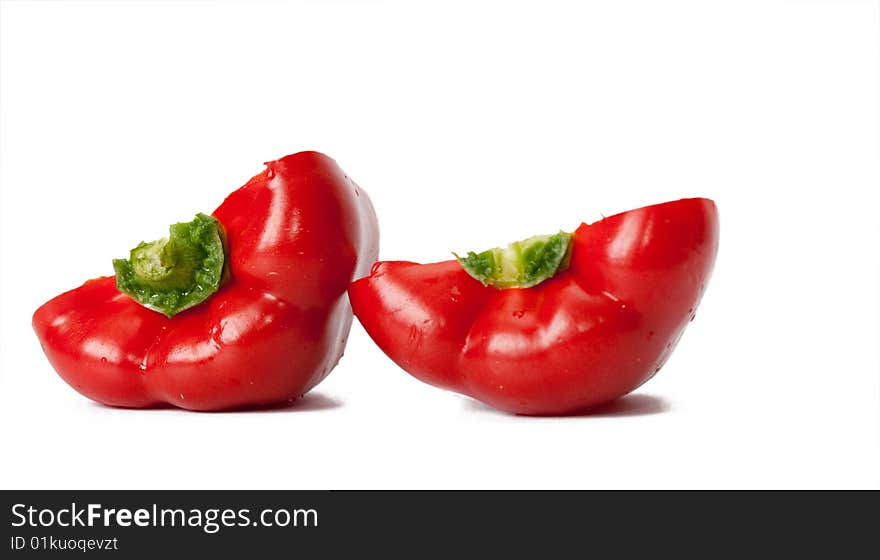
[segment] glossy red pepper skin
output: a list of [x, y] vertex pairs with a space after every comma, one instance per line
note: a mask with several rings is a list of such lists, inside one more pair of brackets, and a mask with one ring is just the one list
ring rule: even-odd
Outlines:
[[165, 403], [192, 410], [217, 410], [270, 404], [296, 399], [323, 380], [341, 358], [353, 316], [345, 291], [351, 279], [365, 274], [378, 255], [378, 227], [375, 213], [366, 193], [353, 183], [331, 159], [317, 152], [302, 152], [266, 164], [267, 168], [229, 196], [213, 214], [225, 229], [230, 277], [208, 300], [171, 318], [145, 308], [116, 289], [114, 276], [95, 279], [46, 303], [35, 312], [32, 323], [48, 359], [63, 379], [82, 394], [104, 404], [123, 407], [143, 407]]
[[719, 224], [715, 204], [709, 199], [686, 199], [624, 212], [589, 225], [583, 223], [574, 234], [569, 268], [535, 287], [500, 290], [474, 280], [455, 260], [425, 265], [408, 262], [376, 262], [370, 275], [353, 283], [349, 290], [353, 311], [378, 346], [402, 368], [423, 382], [471, 396], [501, 410], [528, 415], [553, 415], [575, 413], [622, 396], [649, 380], [665, 363], [697, 308], [711, 273], [718, 247]]

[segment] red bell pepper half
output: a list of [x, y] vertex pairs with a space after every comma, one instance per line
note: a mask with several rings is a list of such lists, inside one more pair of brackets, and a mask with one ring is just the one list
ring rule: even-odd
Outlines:
[[351, 279], [364, 275], [378, 255], [378, 224], [367, 194], [348, 178], [331, 158], [316, 152], [302, 152], [266, 164], [267, 168], [229, 196], [211, 216], [199, 214], [193, 222], [173, 225], [168, 238], [138, 245], [127, 260], [113, 261], [117, 276], [97, 278], [46, 303], [35, 312], [32, 323], [46, 356], [62, 378], [83, 395], [110, 406], [141, 407], [165, 403], [192, 410], [216, 410], [285, 402], [303, 395], [327, 376], [341, 358], [353, 316], [345, 293]]
[[348, 288], [354, 312], [376, 344], [403, 369], [424, 382], [470, 396], [499, 409], [525, 415], [549, 415], [575, 413], [622, 396], [649, 380], [666, 362], [694, 314], [709, 279], [717, 251], [719, 230], [716, 205], [709, 199], [686, 199], [620, 213], [589, 225], [584, 223], [574, 232], [531, 238], [500, 249], [494, 249], [439, 263], [376, 262], [369, 276], [356, 281]]

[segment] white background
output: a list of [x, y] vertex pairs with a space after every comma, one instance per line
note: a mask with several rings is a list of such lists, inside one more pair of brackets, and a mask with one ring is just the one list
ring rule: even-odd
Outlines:
[[[0, 128], [0, 488], [426, 488], [879, 487], [880, 479], [878, 244], [878, 35], [880, 11], [875, 1], [608, 2], [461, 3], [363, 2], [252, 3], [212, 2], [3, 2]], [[123, 411], [94, 404], [66, 386], [48, 366], [29, 324], [38, 305], [88, 278], [112, 273], [110, 262], [141, 240], [163, 236], [168, 224], [213, 208], [271, 159], [305, 149], [324, 150], [371, 194], [381, 219], [383, 259], [445, 260], [451, 250], [481, 249], [650, 203], [690, 196], [714, 197], [722, 216], [721, 247], [715, 273], [697, 317], [663, 372], [633, 395], [597, 415], [555, 419], [512, 417], [415, 381], [386, 358], [356, 323], [345, 357], [331, 376], [297, 406], [266, 412], [203, 414], [171, 410]]]

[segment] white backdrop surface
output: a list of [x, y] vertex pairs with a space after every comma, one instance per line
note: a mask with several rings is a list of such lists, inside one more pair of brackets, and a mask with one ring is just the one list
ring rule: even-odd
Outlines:
[[[672, 488], [880, 487], [880, 310], [878, 266], [878, 80], [880, 12], [877, 2], [768, 1], [620, 2], [2, 2], [0, 66], [0, 488]], [[654, 380], [600, 414], [566, 418], [522, 418], [495, 412], [474, 401], [424, 385], [394, 366], [356, 323], [345, 356], [331, 376], [295, 407], [267, 411], [203, 414], [172, 410], [123, 411], [91, 403], [64, 384], [47, 363], [29, 324], [32, 312], [45, 300], [92, 277], [113, 273], [109, 263], [140, 240], [161, 237], [168, 224], [211, 210], [268, 161], [307, 148], [330, 154], [371, 196], [381, 219], [383, 259], [445, 260], [451, 250], [482, 249], [640, 206], [689, 196], [712, 197], [722, 219], [719, 259], [702, 306], [671, 360]]]

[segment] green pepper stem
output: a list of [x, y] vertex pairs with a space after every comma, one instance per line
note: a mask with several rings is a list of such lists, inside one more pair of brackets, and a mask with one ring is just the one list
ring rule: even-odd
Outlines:
[[131, 260], [135, 275], [142, 281], [163, 285], [177, 262], [177, 255], [173, 245], [169, 248], [167, 237], [156, 241], [141, 244], [131, 252]]
[[479, 253], [469, 252], [463, 257], [453, 253], [466, 272], [486, 286], [490, 285], [499, 289], [532, 287], [554, 276], [567, 268], [570, 258], [572, 233], [560, 232], [556, 234], [536, 236], [510, 244], [506, 247], [493, 248]]
[[215, 218], [204, 214], [198, 214], [193, 221], [171, 225], [169, 237], [150, 242], [143, 242], [131, 250], [129, 260], [117, 259], [113, 261], [116, 278], [117, 289], [129, 295], [141, 305], [170, 317], [202, 302], [218, 290], [224, 278], [225, 253], [223, 228]]

